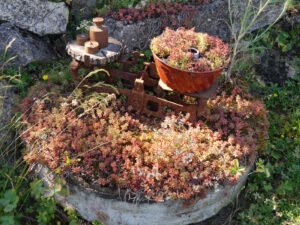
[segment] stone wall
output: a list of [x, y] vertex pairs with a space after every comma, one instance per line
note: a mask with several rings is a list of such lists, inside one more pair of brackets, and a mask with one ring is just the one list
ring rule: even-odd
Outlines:
[[[184, 12], [176, 17], [179, 26], [186, 26], [187, 22], [190, 27], [195, 27], [195, 31], [206, 33], [217, 36], [226, 41], [230, 41], [231, 37], [230, 14], [229, 14], [227, 1], [221, 0], [215, 0], [210, 3], [201, 5], [197, 7], [195, 15], [186, 15]], [[159, 34], [163, 31], [162, 22], [167, 17], [165, 17], [150, 19], [146, 19], [141, 21], [125, 24], [122, 22], [107, 18], [106, 24], [110, 29], [110, 35], [120, 40], [127, 46], [129, 50], [136, 49], [143, 49], [148, 48], [151, 39]], [[257, 21], [250, 29], [252, 31], [273, 23], [280, 14], [283, 6], [282, 4], [274, 4], [266, 10], [262, 17], [259, 17]], [[238, 28], [245, 11], [245, 1], [236, 0], [232, 0], [232, 4], [233, 6], [231, 15], [233, 19], [233, 27]], [[258, 4], [257, 0], [254, 4]]]
[[[13, 26], [20, 28], [15, 30], [19, 38], [22, 30], [26, 30], [26, 36], [31, 38], [23, 38], [23, 42], [27, 46], [32, 46], [32, 49], [36, 49], [31, 40], [35, 40], [38, 46], [42, 46], [42, 50], [46, 49], [46, 44], [40, 43], [48, 38], [42, 39], [36, 36], [41, 36], [65, 33], [69, 22], [69, 15], [75, 15], [76, 17], [87, 18], [92, 16], [96, 6], [96, 0], [80, 0], [66, 1], [68, 5], [64, 2], [57, 3], [44, 0], [0, 0], [0, 20], [8, 22]], [[227, 41], [231, 40], [231, 31], [229, 26], [229, 17], [227, 1], [221, 0], [215, 0], [210, 3], [197, 6], [195, 15], [185, 14], [184, 12], [176, 17], [179, 26], [184, 26], [195, 27], [196, 31], [204, 32], [209, 34], [218, 36]], [[120, 40], [127, 46], [129, 50], [138, 49], [144, 49], [149, 47], [149, 43], [152, 38], [160, 34], [163, 30], [162, 21], [166, 19], [166, 16], [161, 18], [147, 19], [133, 23], [127, 24], [107, 18], [106, 23], [110, 29], [110, 35]], [[281, 4], [272, 6], [265, 14], [265, 17], [259, 19], [257, 23], [252, 28], [257, 29], [273, 22], [280, 12]], [[232, 0], [234, 6], [233, 11], [234, 20], [237, 24], [243, 14], [244, 5], [244, 1], [236, 0]], [[27, 57], [27, 60], [20, 60], [22, 66], [35, 61], [35, 57]], [[0, 33], [3, 28], [2, 34], [8, 28], [4, 27], [0, 27]], [[23, 49], [16, 49], [16, 53], [21, 53]], [[42, 60], [49, 58], [47, 57], [41, 57]], [[44, 55], [48, 55], [49, 49]], [[19, 59], [24, 57], [20, 54]], [[7, 33], [6, 37], [10, 36]]]
[[[218, 36], [225, 40], [229, 41], [230, 37], [230, 30], [227, 25], [228, 19], [229, 21], [227, 6], [227, 1], [220, 0], [216, 0], [211, 3], [197, 8], [195, 15], [191, 16], [184, 13], [184, 12], [176, 17], [176, 21], [178, 22], [178, 26], [186, 26], [188, 22], [188, 27], [195, 27], [195, 31], [204, 32], [209, 34]], [[110, 35], [123, 42], [127, 46], [129, 50], [138, 49], [144, 49], [149, 48], [149, 44], [152, 38], [160, 34], [163, 30], [162, 21], [169, 19], [165, 16], [160, 18], [147, 19], [129, 24], [125, 24], [120, 21], [116, 21], [110, 18], [106, 18], [106, 25], [109, 27]]]

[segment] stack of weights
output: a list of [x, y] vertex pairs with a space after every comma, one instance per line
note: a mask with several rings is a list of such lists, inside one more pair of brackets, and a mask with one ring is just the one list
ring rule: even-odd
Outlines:
[[100, 50], [98, 49], [104, 48], [108, 46], [108, 29], [104, 24], [104, 19], [100, 17], [97, 17], [93, 19], [94, 25], [90, 27], [89, 35], [91, 40], [84, 43], [85, 49], [86, 52], [90, 54], [95, 54]]

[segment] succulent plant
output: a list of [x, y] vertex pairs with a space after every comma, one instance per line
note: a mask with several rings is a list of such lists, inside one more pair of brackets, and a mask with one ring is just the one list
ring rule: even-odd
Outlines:
[[[168, 65], [172, 66], [176, 68], [184, 70], [188, 70], [192, 72], [199, 72], [210, 71], [226, 66], [229, 56], [229, 46], [217, 37], [207, 35], [209, 34], [195, 32], [194, 29], [188, 29], [180, 28], [175, 31], [167, 27], [164, 32], [159, 36], [152, 39], [150, 46], [152, 52], [161, 58], [165, 58]], [[200, 59], [196, 59], [192, 57], [189, 57], [188, 50], [191, 48], [195, 48], [199, 50], [200, 54]]]
[[[89, 183], [112, 188], [129, 189], [134, 192], [142, 192], [149, 198], [158, 201], [166, 199], [188, 199], [204, 196], [214, 185], [235, 182], [241, 174], [232, 174], [231, 169], [237, 160], [242, 167], [251, 164], [251, 156], [264, 146], [267, 137], [268, 125], [266, 111], [262, 103], [247, 96], [243, 96], [238, 89], [234, 89], [230, 94], [222, 93], [215, 99], [206, 102], [207, 109], [203, 115], [203, 119], [193, 124], [188, 121], [188, 117], [181, 115], [168, 116], [162, 121], [139, 115], [128, 109], [111, 94], [105, 98], [99, 94], [84, 96], [79, 95], [75, 98], [62, 98], [38, 100], [34, 102], [26, 100], [25, 105], [32, 105], [23, 115], [24, 131], [21, 138], [27, 143], [26, 161], [33, 163], [43, 163], [58, 174], [83, 179]], [[205, 65], [206, 61], [201, 61], [200, 66]]]
[[[140, 9], [134, 8], [122, 8], [114, 12], [110, 13], [110, 15], [113, 19], [128, 23], [139, 21], [144, 19], [161, 17], [177, 15], [184, 12], [188, 12], [192, 13], [196, 11], [196, 9], [194, 5], [175, 2], [168, 2], [158, 1], [155, 3], [151, 3]], [[203, 1], [200, 3], [208, 3], [204, 1]]]

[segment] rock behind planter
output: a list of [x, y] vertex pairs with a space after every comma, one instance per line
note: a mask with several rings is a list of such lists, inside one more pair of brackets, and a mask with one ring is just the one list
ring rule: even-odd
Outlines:
[[[93, 221], [97, 220], [102, 222], [107, 225], [123, 224], [124, 225], [178, 225], [189, 224], [203, 221], [217, 214], [222, 208], [226, 206], [237, 196], [244, 185], [248, 175], [252, 168], [252, 165], [247, 167], [244, 174], [235, 185], [220, 186], [211, 191], [204, 199], [200, 199], [195, 205], [186, 205], [184, 201], [180, 200], [170, 200], [160, 203], [145, 203], [135, 204], [126, 202], [116, 199], [104, 198], [101, 193], [92, 189], [80, 186], [76, 184], [67, 184], [69, 191], [69, 195], [65, 196], [57, 194], [56, 199], [63, 205], [71, 207], [77, 210], [83, 218], [89, 221]], [[41, 165], [35, 166], [35, 171], [43, 181], [46, 186], [53, 186], [55, 177], [49, 170], [49, 169]]]
[[96, 7], [97, 1], [95, 0], [72, 0], [71, 5], [71, 9], [72, 9], [71, 13], [74, 15], [76, 15], [83, 19], [86, 19], [92, 17], [95, 9]]
[[0, 24], [0, 54], [3, 54], [3, 51], [10, 41], [15, 40], [12, 45], [8, 50], [8, 57], [12, 57], [17, 56], [15, 59], [10, 62], [9, 66], [24, 66], [32, 62], [37, 62], [35, 61], [43, 62], [47, 62], [52, 60], [54, 56], [50, 48], [45, 40], [29, 32], [21, 30], [9, 23]]
[[68, 8], [64, 2], [56, 3], [44, 0], [0, 0], [0, 20], [11, 22], [14, 25], [26, 30], [28, 30], [41, 36], [49, 34], [56, 34], [65, 33], [68, 22], [69, 12]]
[[[192, 16], [183, 13], [176, 16], [178, 22], [178, 26], [185, 26], [184, 21], [188, 19], [190, 26], [193, 26], [197, 32], [202, 32], [217, 36], [226, 41], [230, 41], [231, 37], [231, 33], [229, 25], [230, 23], [230, 18], [227, 1], [223, 0], [215, 0], [210, 3], [201, 5], [196, 10], [196, 14]], [[161, 33], [163, 29], [162, 24], [163, 16], [158, 18], [146, 19], [139, 21], [126, 24], [120, 21], [116, 21], [112, 19], [106, 19], [106, 25], [109, 25], [110, 35], [124, 43], [130, 50], [135, 49], [143, 49], [148, 48], [151, 39]], [[263, 17], [259, 18], [256, 23], [252, 26], [250, 30], [255, 30], [261, 28], [274, 22], [280, 13], [283, 5], [279, 3], [273, 5], [264, 13]], [[234, 22], [234, 26], [237, 30], [238, 28], [245, 9], [245, 4], [249, 1], [232, 0]], [[254, 0], [253, 4], [259, 5], [259, 0]]]

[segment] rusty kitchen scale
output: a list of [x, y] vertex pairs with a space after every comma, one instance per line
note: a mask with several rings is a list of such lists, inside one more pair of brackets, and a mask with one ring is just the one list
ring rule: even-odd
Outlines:
[[[132, 106], [137, 112], [144, 113], [150, 116], [164, 118], [168, 110], [173, 110], [176, 114], [181, 112], [190, 114], [190, 121], [195, 122], [200, 117], [207, 99], [215, 97], [217, 88], [218, 81], [208, 89], [199, 93], [187, 94], [181, 94], [174, 91], [161, 81], [157, 74], [156, 67], [154, 62], [144, 62], [144, 69], [139, 72], [130, 72], [132, 67], [140, 63], [145, 56], [135, 50], [129, 54], [125, 54], [125, 47], [117, 40], [108, 36], [108, 30], [104, 23], [103, 18], [93, 18], [94, 25], [90, 29], [89, 35], [78, 35], [75, 42], [68, 43], [66, 48], [68, 53], [73, 59], [71, 66], [72, 76], [75, 82], [80, 82], [82, 79], [79, 74], [79, 70], [83, 68], [91, 71], [99, 67], [108, 71], [110, 75], [103, 80], [107, 83], [113, 85], [122, 80], [122, 88], [118, 88], [106, 86], [98, 86], [92, 89], [98, 92], [119, 94], [127, 96], [127, 104]], [[92, 83], [87, 79], [81, 83], [82, 88], [87, 84]], [[112, 66], [112, 62], [117, 62], [121, 69], [117, 69]]]

